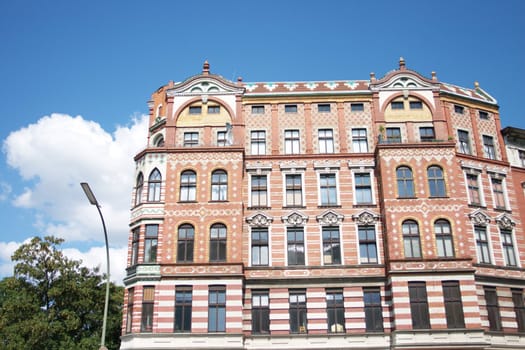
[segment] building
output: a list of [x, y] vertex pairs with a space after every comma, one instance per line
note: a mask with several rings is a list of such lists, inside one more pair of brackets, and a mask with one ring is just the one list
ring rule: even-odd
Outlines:
[[[205, 61], [202, 72], [179, 83], [171, 82], [154, 92], [149, 102], [150, 122], [147, 147], [136, 155], [136, 182], [133, 190], [121, 349], [525, 349], [525, 311], [523, 292], [525, 287], [524, 164], [513, 155], [509, 164], [504, 139], [515, 139], [514, 128], [502, 135], [497, 101], [476, 83], [472, 90], [439, 81], [434, 71], [429, 78], [407, 68], [402, 58], [397, 68], [378, 80], [372, 72], [369, 80], [310, 82], [232, 82], [210, 72], [209, 64]], [[517, 136], [523, 141], [523, 130]]]

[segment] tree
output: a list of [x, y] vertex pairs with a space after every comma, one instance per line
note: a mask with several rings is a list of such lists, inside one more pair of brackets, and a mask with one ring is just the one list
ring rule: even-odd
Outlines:
[[[80, 349], [98, 349], [101, 335], [105, 292], [105, 275], [99, 273], [98, 268], [90, 269], [81, 266], [81, 261], [68, 259], [58, 248], [65, 240], [49, 236], [44, 238], [36, 237], [29, 242], [20, 246], [11, 257], [15, 263], [14, 276], [3, 279], [0, 283], [0, 349], [55, 349], [59, 350]], [[110, 283], [110, 298], [108, 314], [106, 344], [109, 349], [118, 349], [120, 344], [121, 314], [121, 306], [123, 298], [123, 288]]]

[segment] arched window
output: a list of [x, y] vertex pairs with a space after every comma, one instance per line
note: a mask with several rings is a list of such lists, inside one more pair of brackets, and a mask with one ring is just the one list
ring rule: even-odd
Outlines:
[[141, 173], [138, 174], [136, 183], [135, 192], [135, 205], [139, 205], [142, 201], [142, 196], [144, 181], [143, 174]]
[[427, 170], [427, 175], [429, 187], [430, 195], [432, 197], [445, 197], [446, 195], [444, 176], [442, 168], [438, 166], [430, 166]]
[[148, 201], [151, 202], [156, 202], [160, 201], [161, 184], [162, 180], [160, 172], [158, 169], [154, 169], [151, 173], [148, 180]]
[[403, 198], [415, 198], [414, 183], [413, 178], [412, 171], [409, 167], [405, 166], [401, 166], [396, 169], [398, 197]]
[[439, 257], [454, 257], [453, 241], [452, 236], [451, 227], [449, 221], [444, 219], [437, 219], [434, 224], [434, 229], [435, 237], [436, 241], [437, 253]]
[[217, 170], [212, 173], [211, 196], [211, 200], [218, 201], [227, 201], [227, 196], [228, 182], [227, 173], [223, 170]]
[[154, 142], [154, 146], [157, 147], [164, 147], [165, 143], [164, 144], [164, 139], [163, 135], [159, 135], [155, 138]]
[[178, 227], [178, 232], [177, 255], [177, 262], [182, 262], [184, 263], [193, 262], [194, 238], [194, 227], [189, 224], [184, 224]]
[[180, 201], [196, 201], [196, 173], [190, 170], [186, 170], [181, 173], [180, 186]]
[[402, 225], [402, 231], [403, 235], [404, 249], [405, 258], [421, 258], [421, 248], [419, 230], [417, 222], [413, 220], [405, 220]]
[[210, 233], [210, 262], [226, 261], [227, 232], [227, 227], [223, 224], [215, 224], [211, 226]]

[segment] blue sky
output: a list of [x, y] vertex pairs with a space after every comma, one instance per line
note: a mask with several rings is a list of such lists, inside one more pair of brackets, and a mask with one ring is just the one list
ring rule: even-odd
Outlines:
[[96, 209], [88, 204], [78, 182], [88, 181], [100, 202], [108, 224], [112, 254], [112, 274], [116, 280], [122, 279], [125, 260], [134, 154], [145, 146], [147, 102], [153, 91], [170, 80], [180, 81], [201, 71], [204, 60], [210, 61], [212, 72], [232, 80], [241, 75], [245, 81], [300, 81], [368, 79], [371, 71], [379, 77], [398, 66], [399, 57], [404, 57], [408, 67], [428, 76], [435, 70], [440, 81], [471, 88], [476, 82], [499, 101], [502, 125], [525, 128], [525, 112], [520, 108], [525, 94], [525, 1], [335, 1], [202, 1], [0, 1], [0, 118], [0, 139], [2, 146], [0, 157], [0, 220], [3, 230], [0, 240], [0, 277], [11, 274], [10, 256], [20, 243], [35, 235], [53, 234], [65, 238], [68, 255], [92, 265], [102, 264], [103, 236]]

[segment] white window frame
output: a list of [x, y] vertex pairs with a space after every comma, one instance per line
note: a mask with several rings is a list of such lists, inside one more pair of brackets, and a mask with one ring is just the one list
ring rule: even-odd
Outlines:
[[[327, 168], [329, 169], [316, 169], [317, 185], [317, 190], [318, 206], [339, 206], [341, 205], [340, 196], [340, 188], [339, 173], [338, 169], [333, 169]], [[336, 188], [336, 203], [334, 204], [323, 204], [321, 198], [321, 180], [320, 178], [322, 174], [335, 174]]]
[[[489, 180], [490, 190], [492, 198], [492, 202], [493, 208], [501, 210], [509, 210], [510, 206], [509, 201], [508, 190], [507, 192], [506, 178], [505, 174], [504, 174], [489, 172]], [[496, 199], [494, 193], [493, 179], [501, 180], [503, 193], [504, 207], [497, 207], [496, 204]]]
[[[335, 129], [327, 127], [329, 128], [318, 128], [317, 130], [318, 152], [320, 154], [331, 154], [335, 153], [335, 141], [334, 130]], [[327, 139], [326, 135], [322, 138], [321, 137], [320, 132], [323, 131], [326, 133], [326, 131], [330, 131], [331, 133], [331, 137]], [[324, 149], [322, 149], [321, 144], [324, 144]]]
[[[488, 265], [495, 265], [496, 260], [495, 259], [493, 246], [491, 234], [490, 229], [490, 225], [480, 225], [472, 224], [472, 229], [473, 239], [474, 245], [476, 252], [477, 263], [485, 265], [487, 265], [487, 263], [481, 262], [480, 252], [479, 251], [477, 246], [477, 242], [475, 228], [476, 226], [480, 227], [484, 227], [486, 232], [487, 238], [488, 250], [489, 248], [490, 264]], [[518, 256], [517, 259], [519, 259]]]
[[[271, 226], [265, 226], [261, 227], [255, 226], [250, 226], [249, 237], [249, 253], [248, 251], [249, 259], [249, 266], [251, 267], [255, 267], [264, 268], [272, 266], [272, 243]], [[261, 228], [266, 228], [268, 232], [268, 265], [253, 265], [252, 256], [252, 230], [254, 229], [258, 229]]]
[[249, 193], [248, 203], [248, 207], [253, 207], [254, 206], [252, 202], [252, 176], [266, 176], [267, 184], [267, 200], [266, 207], [270, 207], [271, 199], [270, 197], [271, 193], [269, 175], [269, 171], [264, 171], [266, 172], [249, 172], [248, 195]]
[[285, 266], [302, 267], [307, 267], [308, 265], [307, 243], [307, 225], [296, 226], [303, 229], [303, 235], [304, 257], [304, 265], [289, 265], [288, 262], [288, 240], [287, 238], [288, 228], [294, 228], [294, 226], [290, 226], [284, 225], [284, 230], [285, 228], [284, 235], [285, 235], [284, 240], [284, 250], [285, 254], [284, 260]]
[[[353, 130], [360, 130], [364, 129], [365, 133], [366, 139], [365, 138], [366, 144], [366, 153], [370, 152], [369, 135], [369, 131], [367, 127], [365, 126], [353, 126], [350, 131], [350, 141], [352, 153], [364, 153], [359, 151], [354, 148], [354, 143]], [[356, 140], [361, 141], [361, 138]]]
[[[369, 205], [371, 206], [376, 205], [376, 188], [375, 190], [374, 164], [368, 164], [365, 166], [361, 165], [356, 165], [349, 163], [349, 167], [351, 171], [352, 177], [352, 187], [353, 205]], [[356, 181], [355, 174], [358, 174], [367, 173], [371, 176], [370, 177], [372, 201], [371, 203], [358, 203], [356, 195]]]
[[305, 207], [306, 206], [305, 199], [305, 180], [304, 171], [283, 171], [282, 174], [283, 194], [282, 193], [283, 201], [283, 207], [293, 207], [289, 205], [288, 206], [286, 195], [287, 195], [286, 186], [286, 176], [289, 175], [300, 175], [301, 177], [301, 207]]
[[[268, 133], [266, 129], [256, 129], [248, 131], [250, 132], [250, 138], [249, 142], [250, 146], [250, 155], [266, 155], [267, 153], [267, 148], [268, 144], [267, 139], [267, 135]], [[259, 149], [261, 144], [257, 142], [257, 147], [255, 148], [254, 147], [252, 135], [253, 132], [264, 132], [264, 152], [259, 152]], [[254, 150], [256, 148], [257, 152], [253, 152]]]
[[[283, 131], [283, 148], [284, 154], [290, 155], [291, 154], [301, 154], [301, 130], [299, 129], [286, 129], [284, 130]], [[296, 132], [298, 133], [298, 137], [296, 140], [295, 138], [291, 139], [287, 139], [286, 134], [288, 132]], [[296, 141], [297, 143], [297, 151], [294, 146]], [[287, 141], [290, 140], [289, 148]]]
[[[343, 266], [345, 263], [345, 257], [344, 253], [345, 251], [343, 243], [343, 235], [342, 224], [336, 224], [332, 225], [319, 225], [319, 231], [318, 235], [319, 239], [319, 246], [320, 258], [321, 266]], [[323, 249], [323, 228], [325, 227], [337, 227], [339, 232], [339, 245], [340, 249], [341, 263], [339, 264], [325, 264]]]
[[[367, 265], [380, 264], [382, 263], [381, 259], [381, 255], [379, 251], [378, 222], [368, 225], [360, 225], [356, 223], [355, 225], [356, 239], [356, 247], [358, 254], [358, 264], [361, 265]], [[360, 247], [359, 230], [359, 226], [374, 226], [375, 236], [376, 249], [377, 259], [377, 263], [365, 263], [361, 262]]]
[[479, 194], [480, 198], [480, 203], [478, 204], [482, 207], [486, 207], [486, 203], [483, 188], [482, 179], [481, 177], [482, 173], [481, 169], [469, 168], [464, 168], [464, 177], [465, 189], [467, 194], [468, 200], [468, 204], [471, 205], [476, 203], [472, 203], [472, 199], [470, 195], [470, 192], [468, 187], [468, 183], [467, 174], [477, 175], [477, 181]]
[[[500, 248], [502, 253], [503, 259], [505, 266], [514, 267], [521, 267], [521, 265], [519, 253], [517, 249], [516, 232], [514, 228], [504, 229], [506, 228], [498, 227], [499, 238], [500, 242]], [[509, 265], [507, 261], [506, 260], [506, 255], [504, 250], [503, 241], [501, 237], [501, 233], [502, 229], [504, 232], [505, 230], [511, 232], [512, 242], [513, 246], [512, 247], [514, 252], [514, 256], [516, 260], [516, 265]]]

